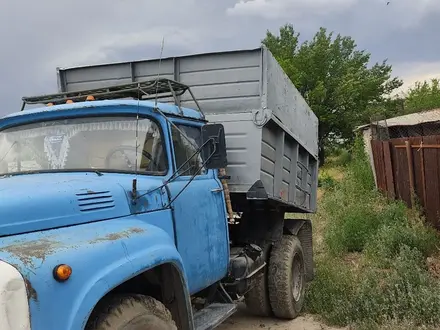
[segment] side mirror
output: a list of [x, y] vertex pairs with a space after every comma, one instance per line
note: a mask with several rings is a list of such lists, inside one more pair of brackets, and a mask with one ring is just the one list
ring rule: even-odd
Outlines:
[[202, 131], [201, 135], [203, 148], [202, 151], [202, 157], [204, 161], [207, 169], [215, 169], [226, 168], [227, 164], [226, 144], [225, 137], [225, 133], [224, 128], [222, 124], [207, 124], [202, 127]]

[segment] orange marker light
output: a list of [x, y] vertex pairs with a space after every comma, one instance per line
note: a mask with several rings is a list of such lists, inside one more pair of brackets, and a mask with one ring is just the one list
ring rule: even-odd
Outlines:
[[86, 99], [86, 101], [94, 101], [95, 99], [93, 95], [88, 95]]
[[69, 265], [63, 264], [56, 266], [53, 271], [53, 275], [56, 280], [60, 282], [63, 282], [68, 280], [72, 274], [72, 269]]
[[74, 103], [72, 100], [68, 100], [67, 99], [66, 104]]

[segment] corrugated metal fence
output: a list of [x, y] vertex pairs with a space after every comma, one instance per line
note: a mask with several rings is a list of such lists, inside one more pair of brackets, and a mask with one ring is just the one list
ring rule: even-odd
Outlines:
[[427, 220], [438, 229], [440, 229], [440, 135], [431, 136], [404, 138], [393, 139], [386, 141], [375, 140], [371, 141], [376, 177], [377, 185], [380, 190], [384, 192], [391, 198], [397, 198], [402, 200], [410, 207], [418, 203], [423, 207]]

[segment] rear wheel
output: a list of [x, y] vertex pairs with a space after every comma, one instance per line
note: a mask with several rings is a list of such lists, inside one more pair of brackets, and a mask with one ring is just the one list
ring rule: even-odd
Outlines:
[[140, 295], [114, 295], [101, 301], [95, 309], [86, 327], [86, 330], [142, 330], [146, 329], [169, 330], [178, 330], [168, 309], [159, 301], [151, 297]]
[[268, 276], [269, 298], [273, 313], [276, 317], [288, 319], [295, 319], [301, 311], [304, 303], [305, 293], [305, 267], [303, 251], [300, 241], [296, 236], [283, 235], [282, 239], [273, 246], [269, 262]]

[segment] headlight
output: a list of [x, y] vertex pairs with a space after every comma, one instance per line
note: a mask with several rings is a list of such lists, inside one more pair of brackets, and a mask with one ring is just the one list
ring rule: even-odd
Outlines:
[[0, 330], [30, 330], [30, 320], [28, 300], [25, 282], [21, 274], [12, 266], [0, 260]]

